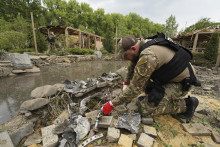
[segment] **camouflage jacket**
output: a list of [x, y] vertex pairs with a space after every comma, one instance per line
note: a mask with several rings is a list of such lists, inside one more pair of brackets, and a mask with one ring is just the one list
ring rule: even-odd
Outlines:
[[[146, 87], [148, 81], [152, 73], [158, 68], [159, 62], [156, 55], [155, 55], [153, 51], [149, 48], [150, 49], [144, 50], [142, 51], [140, 55], [139, 59], [136, 64], [132, 63], [131, 64], [128, 69], [128, 72], [126, 80], [129, 84], [129, 85], [119, 96], [112, 100], [113, 105], [117, 106], [124, 102], [128, 103], [129, 102], [134, 98], [141, 94]], [[141, 41], [141, 45], [143, 45], [145, 42], [146, 41]]]

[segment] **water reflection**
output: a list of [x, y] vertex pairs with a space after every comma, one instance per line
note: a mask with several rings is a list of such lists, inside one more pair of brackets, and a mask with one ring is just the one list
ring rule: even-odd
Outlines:
[[42, 67], [40, 73], [28, 74], [24, 74], [19, 76], [11, 77], [0, 79], [0, 124], [1, 124], [9, 119], [13, 116], [18, 113], [21, 103], [26, 100], [30, 98], [30, 94], [33, 89], [40, 86], [48, 85], [52, 85], [58, 83], [63, 83], [63, 81], [67, 79], [72, 81], [76, 79], [82, 80], [86, 80], [88, 78], [96, 77], [100, 76], [104, 72], [114, 72], [121, 67], [126, 66], [126, 62], [122, 61], [108, 62], [109, 61], [102, 62], [94, 61], [92, 62], [87, 62], [77, 63], [70, 66], [65, 67], [60, 65], [61, 66]]

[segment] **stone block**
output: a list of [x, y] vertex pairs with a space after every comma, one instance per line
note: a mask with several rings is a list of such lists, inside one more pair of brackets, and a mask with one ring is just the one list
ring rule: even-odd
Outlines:
[[117, 106], [113, 109], [115, 110], [122, 114], [122, 113], [127, 112], [127, 107], [126, 109], [125, 105], [122, 104], [122, 105]]
[[33, 144], [37, 144], [41, 142], [41, 136], [37, 134], [32, 134], [32, 135], [28, 137], [24, 143], [24, 146], [29, 146]]
[[138, 143], [137, 141], [138, 146], [143, 147], [151, 147], [153, 145], [154, 139], [155, 138], [153, 138], [148, 135], [144, 133], [141, 133], [140, 138], [139, 136]]
[[52, 125], [42, 128], [41, 129], [43, 141], [43, 146], [46, 147], [56, 147], [58, 142], [58, 135], [54, 135], [52, 132], [52, 131], [55, 127], [55, 125]]
[[17, 146], [22, 139], [27, 136], [33, 133], [34, 129], [33, 131], [34, 124], [33, 121], [29, 121], [31, 122], [28, 122], [24, 124], [20, 127], [15, 130], [14, 130], [11, 132], [9, 134], [14, 145]]
[[25, 69], [25, 71], [29, 73], [33, 73], [40, 72], [40, 68], [35, 67], [31, 69]]
[[216, 132], [212, 132], [212, 139], [218, 144], [220, 144], [220, 134]]
[[14, 67], [12, 68], [17, 69], [30, 69], [32, 68], [32, 64], [30, 59], [28, 55], [29, 54], [27, 54], [11, 53], [9, 54], [8, 54], [6, 58], [10, 60], [13, 64]]
[[107, 136], [108, 142], [117, 142], [120, 136], [120, 130], [112, 127], [109, 127], [108, 129]]
[[137, 138], [137, 135], [135, 134], [130, 134], [127, 136], [133, 139], [134, 142]]
[[0, 147], [14, 147], [14, 146], [8, 133], [9, 132], [1, 132], [0, 135]]
[[199, 123], [191, 123], [193, 124], [189, 123], [191, 124], [182, 124], [183, 127], [185, 131], [186, 131], [190, 134], [194, 136], [207, 136], [211, 135], [211, 133], [208, 128], [208, 127], [205, 126]]
[[155, 128], [150, 126], [144, 125], [144, 133], [145, 133], [154, 138], [156, 138], [157, 137], [157, 133]]
[[128, 113], [126, 114], [126, 113], [122, 115], [124, 116], [119, 117], [117, 122], [115, 126], [117, 128], [123, 128], [128, 130], [133, 134], [137, 134], [139, 130], [139, 125], [141, 121], [141, 117], [139, 113]]
[[26, 71], [24, 70], [12, 70], [12, 73], [17, 74], [26, 73]]
[[32, 99], [24, 101], [21, 105], [20, 108], [21, 111], [25, 110], [29, 110], [30, 111], [38, 109], [48, 104], [49, 102], [49, 100], [45, 98], [35, 98], [37, 99]]
[[[113, 121], [113, 116], [102, 116], [99, 120], [98, 127], [101, 128], [106, 128], [110, 127]], [[95, 123], [95, 118], [92, 122], [92, 125], [96, 124]]]
[[58, 125], [62, 124], [65, 120], [69, 118], [69, 114], [67, 110], [65, 109], [53, 122], [53, 124]]
[[86, 113], [85, 114], [86, 118], [89, 119], [94, 120], [98, 114], [99, 111], [97, 110], [93, 111], [90, 112]]
[[97, 88], [102, 88], [107, 86], [108, 84], [108, 82], [101, 82], [97, 84]]
[[52, 96], [56, 94], [57, 92], [57, 88], [53, 86], [49, 85], [45, 85], [45, 86], [38, 87], [34, 89], [31, 93], [31, 97], [34, 98], [40, 98]]
[[120, 138], [119, 139], [118, 144], [121, 145], [125, 147], [132, 147], [133, 141], [133, 139], [124, 134], [121, 134]]
[[148, 125], [153, 125], [154, 123], [153, 117], [152, 119], [151, 117], [147, 118], [143, 117], [141, 120], [143, 124]]

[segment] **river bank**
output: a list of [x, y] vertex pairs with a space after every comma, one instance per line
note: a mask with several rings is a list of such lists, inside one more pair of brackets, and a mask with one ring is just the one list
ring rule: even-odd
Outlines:
[[[179, 120], [171, 116], [167, 115], [150, 118], [141, 118], [136, 114], [132, 114], [132, 118], [136, 118], [134, 122], [136, 127], [123, 129], [119, 127], [116, 127], [120, 117], [123, 117], [123, 112], [125, 112], [129, 109], [128, 105], [123, 105], [113, 111], [111, 116], [108, 116], [100, 122], [99, 132], [95, 134], [103, 134], [103, 137], [91, 142], [88, 146], [119, 146], [123, 145], [138, 146], [149, 144], [149, 146], [198, 146], [217, 147], [219, 142], [219, 133], [220, 123], [219, 112], [220, 104], [219, 95], [220, 91], [218, 86], [220, 81], [220, 76], [213, 71], [213, 70], [202, 67], [196, 67], [199, 79], [202, 83], [202, 87], [193, 89], [189, 94], [198, 98], [200, 102], [200, 104], [192, 120], [188, 123], [183, 123]], [[27, 146], [34, 144], [38, 146], [46, 145], [44, 139], [39, 141], [33, 141], [32, 144], [27, 145], [27, 141], [34, 134], [42, 138], [46, 137], [51, 138], [51, 135], [58, 139], [50, 140], [56, 145], [60, 144], [63, 138], [61, 134], [63, 134], [69, 123], [65, 126], [64, 119], [68, 122], [69, 115], [67, 109], [67, 103], [72, 102], [71, 109], [73, 116], [80, 120], [79, 115], [80, 114], [85, 118], [88, 123], [83, 125], [89, 126], [85, 132], [84, 137], [77, 143], [80, 145], [90, 137], [89, 133], [93, 127], [94, 123], [92, 122], [97, 114], [97, 109], [99, 102], [105, 103], [110, 96], [112, 98], [120, 93], [123, 74], [123, 72], [116, 72], [119, 76], [112, 77], [113, 81], [100, 81], [98, 85], [92, 86], [87, 90], [71, 94], [65, 91], [65, 85], [51, 86], [56, 88], [55, 96], [53, 90], [49, 90], [53, 95], [39, 96], [42, 97], [39, 101], [44, 101], [44, 103], [40, 103], [40, 108], [33, 110], [33, 105], [25, 108], [29, 111], [24, 111], [9, 121], [0, 126], [0, 131], [7, 131], [12, 139], [15, 133], [24, 134], [18, 138], [11, 140], [14, 144], [22, 146], [26, 143]], [[49, 129], [50, 135], [44, 136], [44, 128]], [[84, 113], [79, 113], [80, 108], [87, 108], [80, 111]], [[33, 131], [24, 131], [26, 128]], [[83, 106], [82, 100], [86, 100]], [[20, 106], [24, 110], [24, 104]], [[95, 80], [103, 79], [100, 77]], [[36, 94], [35, 89], [32, 92]], [[47, 128], [49, 125], [52, 129]], [[41, 89], [49, 89], [45, 87]], [[32, 99], [36, 102], [36, 98]], [[189, 130], [189, 128], [194, 129], [195, 130]], [[134, 134], [135, 128], [137, 132]], [[87, 83], [90, 81], [84, 81]], [[85, 82], [81, 82], [82, 85]], [[150, 132], [149, 130], [154, 130]]]

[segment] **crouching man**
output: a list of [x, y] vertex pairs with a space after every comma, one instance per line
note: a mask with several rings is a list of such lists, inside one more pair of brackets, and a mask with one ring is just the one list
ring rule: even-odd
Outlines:
[[162, 33], [158, 33], [158, 35], [152, 37], [146, 40], [138, 40], [133, 36], [129, 36], [123, 37], [120, 42], [122, 47], [123, 55], [124, 59], [132, 62], [128, 70], [127, 80], [123, 84], [128, 86], [122, 92], [119, 96], [108, 102], [103, 106], [103, 114], [109, 114], [113, 110], [115, 106], [119, 105], [125, 102], [127, 103], [131, 102], [135, 103], [139, 112], [143, 117], [160, 115], [165, 114], [178, 114], [179, 117], [185, 119], [189, 119], [193, 117], [195, 110], [199, 103], [198, 99], [193, 97], [188, 97], [182, 98], [187, 94], [190, 89], [192, 85], [197, 86], [201, 85], [196, 78], [194, 69], [190, 63], [192, 56], [191, 52], [186, 49], [180, 45], [174, 42], [169, 38]]

